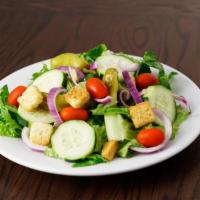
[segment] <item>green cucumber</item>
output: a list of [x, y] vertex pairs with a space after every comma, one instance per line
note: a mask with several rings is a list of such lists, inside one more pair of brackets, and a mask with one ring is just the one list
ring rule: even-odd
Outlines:
[[51, 70], [47, 72], [38, 77], [32, 84], [32, 85], [37, 86], [40, 91], [45, 93], [49, 93], [50, 90], [55, 87], [62, 87], [62, 86], [64, 82], [64, 73], [58, 70]]
[[32, 112], [28, 112], [25, 110], [20, 106], [19, 105], [18, 112], [18, 113], [22, 118], [30, 123], [35, 122], [36, 122], [53, 123], [54, 121], [54, 120], [50, 113], [48, 112], [50, 111], [39, 109], [41, 110], [37, 110]]
[[[143, 97], [147, 98], [151, 105], [151, 106], [160, 110], [166, 114], [170, 120], [172, 122], [173, 122], [176, 116], [176, 106], [174, 98], [172, 95], [172, 92], [168, 89], [160, 85], [155, 85], [157, 86], [150, 86], [146, 89], [145, 90], [144, 95]], [[162, 125], [162, 122], [158, 119], [156, 119], [156, 122], [161, 125]]]
[[118, 73], [119, 80], [123, 80], [122, 72], [123, 70], [127, 70], [133, 67], [134, 64], [136, 68], [137, 67], [139, 66], [138, 62], [133, 62], [131, 59], [124, 56], [112, 54], [111, 53], [109, 54], [104, 54], [96, 59], [97, 66], [98, 66], [97, 70], [98, 74], [100, 74], [104, 75], [107, 69], [109, 68], [113, 68], [117, 69]]
[[79, 120], [70, 120], [60, 125], [57, 129], [53, 135], [51, 139], [52, 147], [54, 151], [58, 156], [59, 158], [69, 160], [76, 160], [84, 158], [88, 156], [93, 151], [95, 143], [95, 132], [93, 128], [87, 123], [85, 121]]

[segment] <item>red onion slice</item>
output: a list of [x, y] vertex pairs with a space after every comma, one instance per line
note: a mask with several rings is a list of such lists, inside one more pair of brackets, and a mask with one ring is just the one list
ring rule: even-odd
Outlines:
[[59, 66], [61, 67], [57, 67], [56, 69], [65, 73], [69, 73], [69, 69], [71, 68], [76, 70], [77, 75], [80, 81], [81, 80], [85, 77], [85, 76], [83, 72], [79, 69], [73, 67], [63, 66]]
[[30, 148], [32, 150], [38, 152], [44, 152], [46, 147], [41, 145], [34, 144], [30, 141], [29, 136], [30, 129], [26, 127], [25, 126], [22, 130], [22, 135], [21, 133], [22, 139], [22, 140], [26, 146]]
[[124, 89], [120, 91], [119, 96], [120, 101], [122, 104], [123, 105], [126, 107], [130, 107], [129, 106], [126, 102], [127, 101], [131, 98], [130, 91], [129, 93], [128, 89]]
[[98, 98], [94, 99], [94, 100], [99, 103], [102, 104], [107, 104], [112, 102], [112, 97], [110, 96], [106, 96], [105, 98], [97, 99]]
[[191, 111], [191, 109], [189, 104], [187, 100], [184, 96], [179, 96], [173, 93], [173, 98], [174, 96], [175, 100], [179, 101], [181, 105], [185, 107], [190, 113]]
[[167, 116], [162, 112], [159, 110], [154, 108], [153, 110], [155, 114], [163, 123], [165, 130], [165, 138], [162, 144], [159, 145], [154, 147], [147, 148], [143, 147], [145, 148], [139, 147], [131, 147], [130, 149], [137, 152], [142, 153], [152, 153], [162, 149], [167, 145], [171, 137], [172, 133], [172, 126], [171, 122]]
[[139, 103], [143, 102], [142, 101], [142, 99], [139, 93], [133, 80], [131, 76], [128, 71], [126, 71], [126, 70], [122, 72], [123, 77], [126, 84], [133, 99], [136, 104]]
[[56, 105], [56, 97], [59, 93], [64, 92], [67, 90], [63, 88], [52, 88], [49, 93], [47, 98], [47, 102], [49, 110], [54, 119], [56, 124], [58, 125], [62, 123], [63, 122], [57, 110]]
[[89, 68], [90, 70], [94, 70], [97, 69], [97, 64], [98, 63], [94, 62], [90, 64]]

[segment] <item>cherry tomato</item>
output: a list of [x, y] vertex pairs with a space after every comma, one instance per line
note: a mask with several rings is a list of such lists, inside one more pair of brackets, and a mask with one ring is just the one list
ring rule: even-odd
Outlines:
[[163, 131], [159, 128], [147, 128], [142, 130], [138, 133], [137, 138], [137, 140], [138, 142], [146, 147], [152, 147], [156, 146], [160, 144], [164, 141], [165, 137], [165, 135]]
[[17, 87], [13, 90], [11, 92], [8, 97], [8, 104], [13, 105], [11, 106], [16, 106], [16, 107], [18, 106], [18, 102], [17, 101], [18, 97], [20, 97], [26, 89], [28, 87], [23, 86], [19, 86]]
[[140, 74], [140, 75], [136, 77], [136, 85], [137, 85], [139, 89], [144, 89], [151, 85], [155, 85], [159, 83], [157, 82], [159, 82], [157, 77], [153, 74], [149, 73], [144, 73]]
[[86, 121], [88, 118], [88, 113], [85, 109], [77, 108], [70, 107], [66, 107], [62, 109], [60, 113], [61, 118], [63, 121], [74, 120], [82, 120]]
[[109, 93], [108, 89], [104, 82], [101, 80], [97, 78], [89, 78], [86, 83], [86, 87], [88, 91], [93, 97], [94, 98], [102, 98], [106, 97]]

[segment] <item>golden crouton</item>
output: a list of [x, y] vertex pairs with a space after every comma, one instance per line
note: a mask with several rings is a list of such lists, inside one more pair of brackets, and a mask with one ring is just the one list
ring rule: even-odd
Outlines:
[[135, 127], [138, 128], [150, 123], [154, 122], [155, 118], [153, 111], [149, 102], [145, 101], [147, 102], [143, 102], [135, 105], [136, 106], [131, 106], [129, 109], [132, 120]]
[[42, 145], [46, 146], [47, 145], [50, 143], [50, 139], [53, 132], [53, 129], [52, 125], [46, 123], [38, 122], [34, 122], [31, 124], [30, 133], [30, 138], [31, 142], [35, 144]]
[[72, 107], [77, 108], [82, 108], [86, 106], [89, 101], [90, 97], [90, 96], [87, 90], [84, 88], [80, 86], [75, 86], [77, 87], [74, 87], [69, 91], [65, 94], [65, 98], [66, 102], [70, 104]]
[[28, 87], [22, 95], [22, 96], [18, 98], [18, 101], [22, 108], [23, 108], [27, 111], [30, 112], [35, 110], [33, 109], [36, 109], [43, 101], [43, 96], [42, 94], [36, 86], [31, 86], [29, 87]]
[[118, 147], [118, 141], [112, 140], [107, 142], [106, 142], [103, 147], [101, 155], [103, 155], [101, 156], [107, 160], [111, 161], [114, 157], [117, 151]]

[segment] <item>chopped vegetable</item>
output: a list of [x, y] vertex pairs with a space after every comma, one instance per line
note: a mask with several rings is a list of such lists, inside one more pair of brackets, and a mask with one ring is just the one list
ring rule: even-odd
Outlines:
[[47, 100], [48, 107], [50, 112], [54, 119], [57, 125], [58, 123], [58, 125], [61, 124], [63, 122], [57, 110], [56, 101], [56, 97], [59, 93], [67, 91], [65, 89], [61, 88], [52, 88], [49, 93]]
[[159, 83], [169, 89], [171, 89], [171, 87], [170, 82], [172, 78], [176, 75], [177, 75], [177, 72], [170, 72], [169, 74], [165, 74], [165, 72], [164, 71], [160, 71], [158, 75], [159, 81]]
[[12, 106], [18, 107], [18, 99], [25, 91], [27, 87], [23, 86], [19, 86], [17, 87], [13, 90], [11, 92], [8, 97], [8, 104], [10, 104]]
[[109, 93], [112, 98], [112, 103], [117, 103], [117, 99], [118, 85], [118, 72], [117, 70], [113, 68], [108, 68], [110, 69], [107, 69], [104, 75], [103, 80], [105, 84], [106, 84], [109, 89]]
[[113, 104], [103, 105], [99, 104], [96, 109], [91, 110], [91, 111], [93, 115], [107, 115], [118, 114], [122, 114], [129, 117], [129, 112], [128, 108], [122, 107], [114, 107]]
[[99, 75], [104, 75], [107, 69], [111, 68], [115, 68], [116, 69], [118, 73], [118, 77], [120, 81], [123, 81], [122, 71], [124, 71], [135, 72], [138, 68], [139, 65], [138, 62], [133, 62], [133, 61], [122, 56], [117, 55], [113, 53], [106, 53], [99, 57], [98, 57], [96, 61], [97, 65], [97, 71]]
[[130, 101], [131, 96], [129, 90], [127, 89], [122, 89], [119, 94], [120, 103], [124, 106], [126, 107], [130, 107], [129, 106], [127, 103], [129, 99]]
[[107, 104], [111, 103], [113, 98], [111, 96], [107, 96], [101, 99], [96, 99], [98, 98], [94, 99], [94, 100], [99, 103], [102, 104]]
[[90, 63], [94, 62], [98, 57], [102, 55], [103, 52], [107, 50], [107, 48], [105, 44], [100, 44], [94, 48], [91, 49], [86, 52], [80, 54], [80, 57], [85, 59]]
[[49, 71], [49, 70], [46, 64], [43, 64], [43, 65], [42, 69], [38, 72], [33, 73], [32, 78], [32, 80], [34, 80], [38, 78], [40, 76], [48, 71]]
[[91, 126], [94, 128], [95, 132], [95, 136], [96, 140], [95, 143], [94, 152], [101, 153], [101, 151], [105, 142], [107, 141], [106, 131], [105, 126], [93, 125]]
[[88, 158], [78, 160], [74, 162], [75, 163], [71, 166], [76, 167], [84, 167], [98, 164], [102, 163], [106, 163], [107, 162], [101, 155], [97, 154], [93, 154], [87, 157]]
[[58, 67], [63, 66], [75, 67], [81, 69], [88, 66], [88, 62], [83, 58], [79, 57], [79, 55], [78, 54], [70, 53], [64, 53], [62, 54], [61, 54], [51, 59], [51, 68], [53, 68], [53, 69]]
[[122, 72], [124, 80], [126, 84], [133, 99], [136, 104], [139, 103], [143, 102], [142, 101], [142, 98], [141, 98], [139, 93], [137, 89], [135, 84], [134, 79], [129, 73], [128, 71], [124, 71]]
[[145, 128], [141, 130], [140, 130], [137, 136], [137, 141], [145, 147], [153, 147], [159, 145], [163, 142], [165, 138], [165, 134], [163, 132], [160, 128]]
[[108, 89], [107, 87], [103, 81], [97, 78], [91, 78], [87, 80], [86, 83], [86, 87], [88, 91], [92, 96], [92, 97], [96, 99], [100, 99], [105, 97], [108, 96], [109, 92], [108, 93]]
[[145, 52], [143, 57], [143, 61], [148, 67], [152, 67], [158, 69], [159, 71], [158, 75], [159, 81], [160, 84], [168, 88], [169, 89], [171, 89], [170, 82], [173, 77], [173, 76], [177, 75], [177, 72], [171, 72], [168, 74], [166, 74], [163, 67], [161, 63], [157, 61], [157, 59], [155, 53], [154, 53], [150, 51], [146, 52]]
[[65, 73], [70, 73], [70, 69], [74, 69], [76, 72], [79, 80], [82, 80], [85, 76], [83, 72], [79, 69], [74, 67], [60, 66], [62, 67], [57, 67], [56, 69]]
[[133, 147], [141, 147], [142, 145], [138, 143], [136, 139], [125, 139], [124, 141], [120, 142], [118, 153], [119, 156], [123, 158], [131, 157], [133, 154], [134, 153], [130, 151], [130, 148]]
[[61, 118], [63, 121], [76, 120], [82, 120], [87, 121], [88, 117], [88, 113], [85, 109], [77, 108], [70, 107], [66, 107], [62, 109], [60, 113]]
[[183, 122], [188, 116], [189, 115], [189, 111], [182, 107], [183, 106], [178, 105], [177, 107], [176, 105], [176, 112], [177, 112], [175, 120], [173, 123], [173, 129], [172, 138], [173, 140], [176, 136], [178, 132], [180, 126]]
[[185, 97], [183, 96], [179, 96], [175, 94], [172, 94], [176, 101], [178, 101], [183, 107], [187, 109], [190, 114], [191, 110], [189, 103]]
[[22, 131], [21, 125], [19, 125], [15, 119], [13, 119], [6, 104], [6, 99], [9, 97], [5, 95], [8, 95], [7, 88], [6, 86], [5, 86], [1, 88], [0, 93], [0, 136], [16, 137], [20, 137], [21, 135], [21, 129]]
[[131, 127], [131, 123], [127, 120], [123, 118], [120, 114], [114, 114], [112, 115], [104, 115], [106, 130], [107, 136], [109, 141], [112, 140], [121, 141], [125, 139], [132, 138], [132, 135], [130, 134], [129, 133]]
[[157, 77], [153, 74], [149, 73], [144, 73], [140, 74], [140, 75], [136, 77], [136, 84], [138, 88], [142, 90], [143, 89], [147, 88], [149, 86], [153, 85], [157, 85], [159, 81], [158, 81]]

